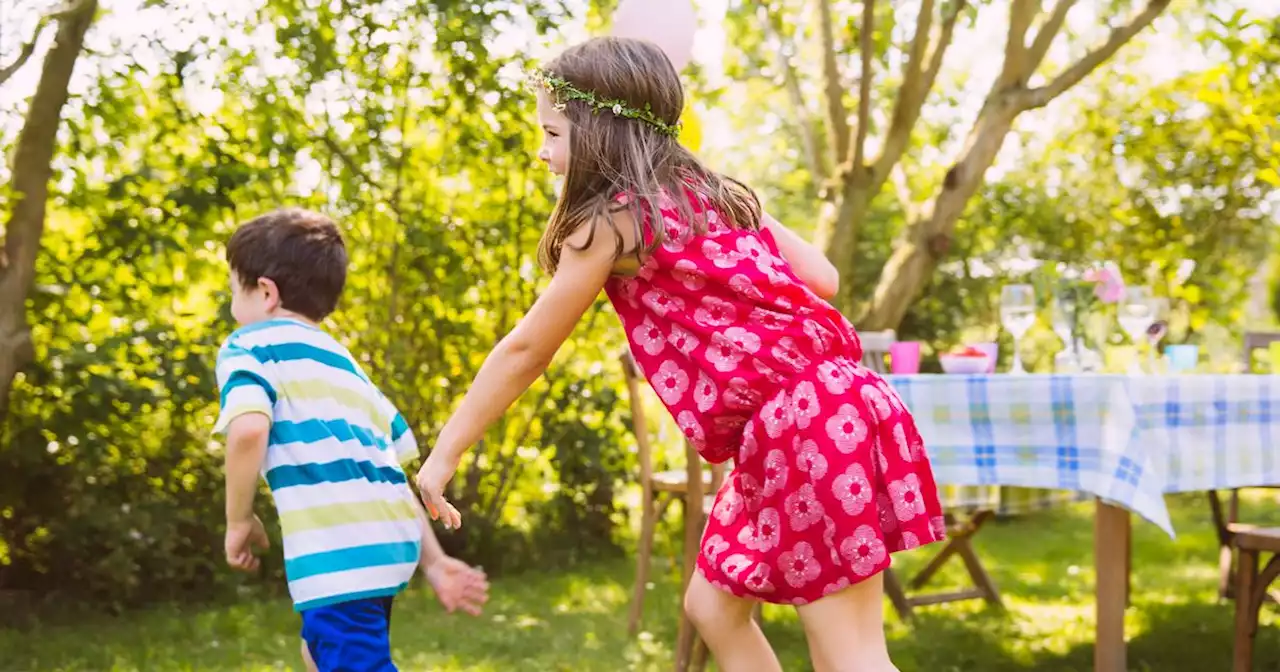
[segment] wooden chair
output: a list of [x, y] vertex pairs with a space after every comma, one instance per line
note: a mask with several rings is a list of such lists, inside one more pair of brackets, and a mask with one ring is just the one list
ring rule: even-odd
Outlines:
[[[984, 599], [993, 606], [1002, 608], [1003, 604], [996, 585], [982, 564], [971, 544], [972, 538], [995, 514], [990, 510], [980, 510], [963, 520], [958, 520], [951, 514], [946, 514], [948, 538], [945, 544], [922, 570], [911, 579], [909, 586], [914, 592], [924, 588], [942, 567], [954, 557], [960, 557], [974, 585], [971, 589], [943, 592], [908, 595], [891, 567], [884, 572], [885, 592], [901, 619], [911, 620], [914, 607], [973, 599]], [[892, 330], [878, 332], [859, 332], [859, 338], [863, 347], [863, 365], [879, 374], [887, 373], [886, 360], [890, 347], [896, 340], [896, 333]]]
[[[1232, 672], [1248, 672], [1252, 670], [1253, 646], [1258, 626], [1259, 614], [1262, 603], [1267, 600], [1269, 586], [1280, 574], [1280, 528], [1255, 528], [1251, 526], [1231, 525], [1232, 540], [1239, 556], [1239, 563], [1234, 582], [1236, 600]], [[1265, 566], [1260, 564], [1261, 553], [1270, 553], [1271, 557]]]
[[[1218, 490], [1209, 490], [1207, 494], [1220, 548], [1218, 593], [1220, 599], [1232, 599], [1235, 594], [1235, 582], [1233, 578], [1233, 566], [1235, 562], [1235, 548], [1232, 528], [1238, 522], [1239, 502], [1239, 488], [1228, 490], [1229, 496], [1228, 504], [1225, 511]], [[1280, 332], [1246, 332], [1243, 337], [1242, 360], [1243, 371], [1246, 375], [1252, 372], [1252, 356], [1256, 350], [1266, 348], [1273, 342], [1280, 342]]]
[[[625, 352], [621, 358], [627, 388], [632, 419], [632, 427], [637, 443], [637, 457], [640, 471], [639, 480], [642, 492], [641, 513], [641, 527], [638, 544], [636, 578], [628, 621], [628, 633], [634, 636], [638, 630], [643, 612], [643, 606], [651, 569], [654, 538], [657, 522], [662, 519], [671, 503], [676, 500], [682, 502], [686, 519], [701, 520], [699, 511], [691, 511], [684, 497], [690, 491], [690, 476], [701, 476], [697, 483], [699, 492], [714, 493], [718, 484], [714, 469], [705, 473], [695, 451], [687, 450], [695, 459], [688, 468], [655, 472], [653, 468], [653, 451], [642, 390], [643, 379], [630, 352]], [[703, 508], [703, 495], [698, 495], [698, 509]], [[698, 540], [694, 539], [694, 551], [698, 548]]]

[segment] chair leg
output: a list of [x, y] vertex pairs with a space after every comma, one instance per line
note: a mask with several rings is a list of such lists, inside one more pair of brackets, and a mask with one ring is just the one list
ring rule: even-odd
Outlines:
[[628, 620], [628, 635], [633, 636], [637, 633], [643, 612], [643, 606], [649, 579], [657, 518], [658, 502], [654, 500], [660, 498], [650, 489], [643, 494], [641, 529], [638, 541], [636, 575], [633, 597]]
[[1252, 599], [1258, 564], [1258, 551], [1241, 549], [1238, 554], [1239, 566], [1236, 573], [1235, 628], [1233, 652], [1233, 672], [1251, 672], [1253, 647], [1260, 602]]
[[692, 659], [688, 669], [692, 672], [703, 672], [706, 668], [709, 655], [709, 651], [705, 641], [698, 635], [693, 644]]
[[1211, 490], [1207, 493], [1219, 546], [1219, 568], [1218, 595], [1220, 600], [1232, 599], [1234, 595], [1233, 568], [1235, 554], [1228, 525], [1228, 519], [1216, 490]]
[[911, 620], [913, 613], [913, 608], [906, 596], [904, 589], [891, 568], [885, 568], [884, 573], [884, 592], [888, 596], [900, 619], [907, 621]]
[[958, 552], [964, 562], [969, 576], [988, 604], [999, 609], [1003, 609], [1003, 603], [995, 583], [966, 539], [961, 545]]

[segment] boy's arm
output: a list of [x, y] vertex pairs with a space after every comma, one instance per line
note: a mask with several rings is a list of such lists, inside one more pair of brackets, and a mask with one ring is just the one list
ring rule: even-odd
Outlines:
[[216, 372], [220, 391], [220, 414], [214, 429], [214, 435], [226, 435], [225, 473], [226, 503], [225, 511], [227, 527], [224, 548], [228, 565], [245, 572], [257, 570], [258, 560], [252, 549], [265, 549], [269, 545], [264, 528], [252, 510], [262, 466], [265, 459], [273, 417], [273, 408], [277, 397], [267, 369], [248, 351], [229, 341], [219, 352]]
[[228, 428], [225, 465], [226, 475], [226, 519], [229, 524], [248, 522], [254, 517], [253, 504], [263, 463], [265, 459], [271, 422], [269, 417], [257, 412], [240, 415], [231, 421]]

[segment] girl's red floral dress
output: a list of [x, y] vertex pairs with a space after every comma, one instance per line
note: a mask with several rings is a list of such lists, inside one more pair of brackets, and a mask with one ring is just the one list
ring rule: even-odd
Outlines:
[[635, 360], [684, 433], [703, 457], [716, 464], [733, 458], [735, 466], [717, 495], [702, 542], [697, 569], [713, 584], [732, 593], [775, 603], [805, 604], [871, 576], [889, 566], [889, 554], [944, 539], [945, 524], [927, 454], [910, 414], [889, 384], [861, 364], [862, 348], [850, 322], [797, 278], [767, 231], [738, 231], [721, 223], [715, 211], [706, 211], [707, 231], [697, 235], [673, 207], [664, 207], [665, 242], [646, 259], [635, 277], [611, 279], [605, 289], [625, 328]]

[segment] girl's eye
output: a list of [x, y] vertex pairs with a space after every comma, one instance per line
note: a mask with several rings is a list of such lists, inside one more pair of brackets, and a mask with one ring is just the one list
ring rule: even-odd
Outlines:
[[548, 131], [547, 132], [547, 136], [553, 138], [559, 137], [559, 134], [554, 132]]

